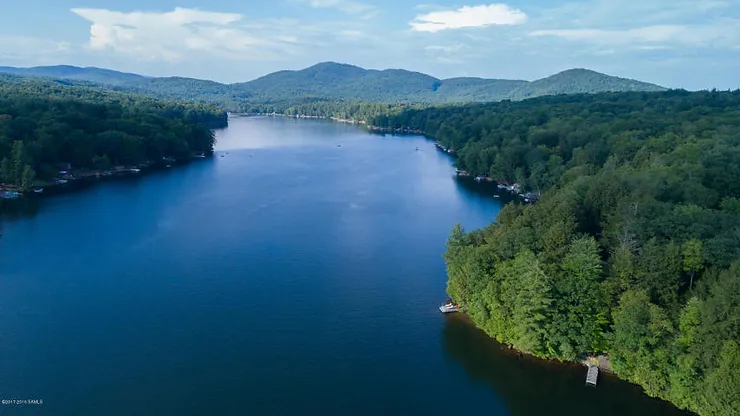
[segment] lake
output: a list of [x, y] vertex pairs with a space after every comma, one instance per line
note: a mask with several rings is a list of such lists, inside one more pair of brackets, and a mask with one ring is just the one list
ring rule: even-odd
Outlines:
[[129, 180], [109, 182], [74, 193], [45, 198], [34, 214], [3, 221], [0, 249], [0, 395], [4, 399], [42, 399], [44, 404], [0, 405], [0, 415], [75, 415], [398, 414], [579, 415], [682, 415], [667, 403], [645, 397], [637, 387], [603, 375], [597, 388], [584, 388], [585, 368], [547, 363], [510, 353], [471, 326], [462, 315], [442, 316], [436, 307], [445, 300], [444, 240], [457, 221], [470, 230], [491, 223], [501, 206], [489, 188], [455, 178], [452, 160], [423, 137], [373, 135], [347, 124], [277, 118], [235, 118], [228, 129], [219, 131], [215, 157]]

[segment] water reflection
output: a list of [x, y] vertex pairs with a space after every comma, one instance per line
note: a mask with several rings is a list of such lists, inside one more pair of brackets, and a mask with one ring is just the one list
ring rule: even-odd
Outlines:
[[29, 216], [35, 215], [40, 210], [40, 198], [35, 197], [33, 198], [22, 198], [15, 200], [0, 200], [0, 234], [2, 234], [2, 223], [3, 219], [14, 220]]
[[668, 416], [689, 415], [660, 400], [650, 398], [643, 394], [637, 393], [638, 387], [602, 373], [599, 378], [599, 386], [595, 388], [585, 386], [585, 368], [577, 364], [564, 364], [549, 362], [519, 354], [498, 343], [479, 330], [462, 314], [449, 314], [446, 318], [442, 334], [444, 349], [448, 359], [462, 365], [471, 379], [475, 382], [489, 385], [493, 391], [501, 397], [512, 415], [574, 415], [574, 403], [579, 403], [583, 414], [615, 415], [664, 415]]
[[477, 182], [471, 177], [467, 177], [457, 176], [455, 182], [459, 188], [468, 194], [484, 196], [488, 198], [496, 198], [503, 205], [513, 201], [518, 201], [518, 197], [514, 194], [504, 191], [498, 189], [496, 184], [492, 182]]

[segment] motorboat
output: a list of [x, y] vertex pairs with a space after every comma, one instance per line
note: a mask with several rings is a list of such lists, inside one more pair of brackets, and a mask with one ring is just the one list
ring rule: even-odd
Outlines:
[[460, 306], [456, 304], [454, 304], [451, 300], [447, 300], [444, 304], [439, 307], [439, 310], [443, 313], [447, 313], [456, 312], [460, 310]]

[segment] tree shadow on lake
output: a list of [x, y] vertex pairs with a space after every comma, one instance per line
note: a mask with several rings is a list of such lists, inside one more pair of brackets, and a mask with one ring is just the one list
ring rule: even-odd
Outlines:
[[14, 200], [0, 200], [0, 233], [1, 235], [2, 219], [15, 220], [36, 215], [39, 211], [41, 207], [41, 203], [40, 198], [35, 197], [33, 198], [21, 198]]
[[518, 202], [519, 200], [517, 196], [504, 190], [498, 189], [497, 184], [492, 182], [483, 181], [479, 182], [472, 177], [456, 176], [455, 181], [458, 187], [466, 194], [478, 197], [495, 198], [503, 205], [504, 205], [510, 202]]
[[463, 366], [472, 381], [490, 386], [501, 399], [513, 416], [596, 414], [601, 416], [644, 415], [687, 416], [692, 414], [680, 410], [665, 401], [651, 398], [644, 394], [638, 386], [622, 381], [611, 375], [601, 373], [597, 388], [585, 386], [586, 368], [578, 364], [566, 364], [541, 360], [518, 353], [497, 342], [478, 329], [463, 314], [450, 314], [446, 317], [442, 336], [445, 353], [449, 359]]

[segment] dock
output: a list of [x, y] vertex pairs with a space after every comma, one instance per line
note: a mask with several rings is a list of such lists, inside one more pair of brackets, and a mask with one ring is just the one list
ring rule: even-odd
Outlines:
[[597, 384], [598, 375], [599, 371], [598, 367], [593, 365], [589, 365], [588, 368], [586, 379], [586, 385], [594, 386], [594, 388]]

